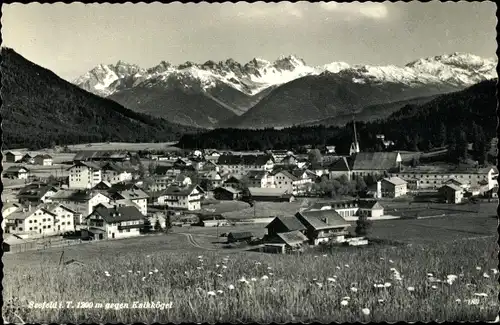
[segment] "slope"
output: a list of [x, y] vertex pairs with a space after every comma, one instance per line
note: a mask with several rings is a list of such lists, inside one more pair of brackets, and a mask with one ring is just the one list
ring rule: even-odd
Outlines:
[[3, 135], [4, 145], [8, 148], [22, 147], [37, 148], [45, 147], [56, 144], [61, 145], [88, 142], [122, 141], [133, 142], [168, 141], [178, 139], [184, 132], [191, 132], [196, 130], [169, 123], [165, 120], [134, 112], [110, 100], [92, 94], [60, 78], [52, 72], [29, 61], [10, 48], [2, 48], [2, 87], [1, 92], [3, 103], [1, 111], [3, 122]]
[[276, 88], [266, 97], [240, 117], [233, 120], [233, 127], [244, 128], [283, 127], [300, 124], [336, 116], [349, 114], [369, 105], [376, 105], [405, 100], [418, 97], [423, 97], [455, 91], [460, 88], [446, 84], [424, 84], [413, 86], [401, 83], [391, 82], [365, 81], [361, 83], [356, 82], [351, 76], [326, 72], [317, 76], [308, 76], [298, 79]]

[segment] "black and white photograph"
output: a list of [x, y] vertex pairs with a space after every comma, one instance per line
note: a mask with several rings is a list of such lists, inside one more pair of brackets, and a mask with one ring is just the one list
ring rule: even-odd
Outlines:
[[499, 300], [497, 82], [496, 2], [259, 2], [188, 3], [4, 3], [1, 7], [2, 222], [2, 319], [7, 324], [82, 323], [235, 323], [499, 322]]

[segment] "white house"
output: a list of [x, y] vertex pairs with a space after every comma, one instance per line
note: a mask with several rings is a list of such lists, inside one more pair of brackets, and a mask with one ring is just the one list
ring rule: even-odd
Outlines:
[[248, 179], [248, 187], [267, 188], [275, 188], [275, 177], [272, 173], [262, 170], [257, 170], [253, 171], [249, 171], [246, 175]]
[[101, 167], [102, 180], [112, 184], [128, 181], [133, 179], [133, 174], [121, 167], [114, 163], [109, 162], [111, 163], [107, 163]]
[[16, 179], [24, 179], [26, 180], [28, 178], [29, 170], [26, 168], [22, 166], [9, 166], [3, 173], [3, 177], [7, 178]]
[[53, 159], [50, 155], [46, 154], [39, 154], [34, 157], [34, 163], [38, 165], [49, 166], [51, 166], [53, 163]]
[[274, 173], [275, 187], [281, 189], [286, 189], [290, 193], [295, 195], [307, 191], [313, 182], [310, 176], [306, 170], [296, 170], [292, 171], [282, 170]]
[[150, 196], [140, 189], [133, 188], [128, 190], [118, 191], [112, 195], [112, 199], [117, 200], [129, 200], [136, 205], [140, 212], [145, 216], [147, 215], [147, 200]]
[[68, 169], [69, 173], [69, 189], [88, 189], [92, 188], [96, 185], [102, 181], [102, 172], [101, 167], [97, 164], [91, 162], [77, 161], [73, 166]]
[[335, 210], [340, 216], [345, 217], [351, 217], [364, 215], [370, 218], [379, 217], [384, 215], [384, 207], [380, 203], [375, 200], [340, 200], [338, 201], [327, 202], [323, 203], [319, 202], [314, 204], [307, 209], [311, 211], [322, 210]]
[[450, 203], [457, 204], [462, 202], [463, 200], [464, 192], [463, 188], [453, 184], [447, 184], [445, 185], [438, 190], [448, 203]]
[[209, 183], [212, 188], [216, 188], [222, 185], [223, 179], [222, 175], [217, 171], [214, 170], [207, 173], [202, 176], [202, 179]]
[[87, 226], [87, 231], [94, 233], [101, 233], [104, 235], [99, 239], [114, 239], [132, 237], [140, 235], [140, 229], [144, 227], [144, 216], [135, 206], [111, 206], [108, 204], [99, 204], [92, 213], [85, 218], [85, 222]]
[[21, 152], [15, 151], [9, 151], [4, 154], [6, 162], [14, 163], [22, 159], [23, 155]]
[[82, 220], [93, 211], [94, 207], [101, 203], [109, 203], [111, 198], [107, 196], [100, 192], [96, 192], [88, 190], [60, 190], [49, 199], [53, 202], [59, 203], [64, 205], [70, 209], [76, 212], [78, 216], [75, 219], [75, 224], [80, 224], [84, 221]]
[[5, 231], [9, 233], [21, 235], [22, 234], [36, 237], [53, 235], [72, 230], [74, 230], [74, 216], [75, 212], [70, 209], [59, 204], [49, 204], [45, 203], [35, 207], [20, 207], [15, 211], [10, 213], [6, 218]]
[[251, 154], [246, 155], [221, 155], [218, 159], [217, 164], [221, 169], [222, 173], [228, 173], [232, 175], [246, 175], [249, 171], [254, 170], [259, 170], [270, 171], [273, 169], [275, 161], [272, 155], [258, 154], [257, 155]]
[[158, 204], [162, 205], [166, 205], [169, 209], [190, 210], [197, 210], [201, 209], [201, 200], [203, 199], [204, 193], [203, 189], [199, 186], [197, 184], [184, 187], [171, 186], [164, 191], [158, 198]]
[[381, 180], [381, 186], [382, 196], [384, 197], [388, 197], [395, 198], [406, 195], [407, 193], [407, 182], [402, 179], [398, 177], [391, 177], [389, 178], [385, 178]]

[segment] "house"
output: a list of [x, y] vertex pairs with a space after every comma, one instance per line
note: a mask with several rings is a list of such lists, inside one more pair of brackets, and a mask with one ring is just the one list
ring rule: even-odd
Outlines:
[[216, 171], [214, 172], [219, 172], [219, 167], [216, 163], [218, 159], [218, 156], [214, 158], [216, 159], [211, 160], [207, 160], [204, 162], [202, 167], [201, 170], [207, 172]]
[[443, 196], [447, 203], [450, 203], [457, 204], [462, 202], [464, 197], [464, 192], [463, 188], [453, 184], [448, 184], [446, 185], [445, 185], [439, 189], [440, 194]]
[[223, 182], [223, 186], [229, 187], [238, 188], [242, 189], [245, 188], [245, 185], [242, 180], [242, 176], [236, 175], [234, 175], [229, 177]]
[[359, 209], [357, 213], [358, 217], [363, 215], [369, 218], [373, 218], [380, 217], [384, 215], [384, 208], [378, 201], [374, 200], [359, 200], [358, 203]]
[[34, 157], [34, 163], [38, 165], [47, 166], [51, 166], [53, 163], [53, 157], [47, 154], [39, 154]]
[[7, 216], [21, 208], [22, 208], [22, 205], [18, 203], [5, 202], [2, 206], [2, 214], [1, 229], [2, 229], [4, 233], [6, 229], [6, 218]]
[[351, 217], [365, 215], [368, 217], [379, 217], [384, 215], [384, 208], [379, 202], [375, 200], [370, 200], [355, 199], [351, 200], [341, 200], [330, 202], [319, 202], [315, 203], [308, 208], [307, 211], [314, 211], [333, 210], [337, 212], [342, 218]]
[[163, 192], [162, 192], [158, 198], [158, 204], [162, 205], [166, 205], [168, 209], [191, 210], [197, 210], [201, 209], [201, 201], [204, 196], [204, 192], [202, 188], [196, 184], [184, 187], [174, 186], [169, 187]]
[[306, 228], [305, 234], [311, 244], [316, 245], [323, 242], [333, 241], [338, 242], [343, 242], [345, 237], [348, 233], [347, 229], [351, 225], [346, 221], [334, 210], [320, 210], [318, 211], [305, 211], [297, 212], [295, 216]]
[[395, 198], [406, 195], [407, 193], [407, 182], [402, 179], [398, 177], [388, 177], [390, 178], [385, 178], [381, 180], [381, 185], [382, 197], [386, 197]]
[[271, 171], [274, 165], [275, 161], [272, 155], [262, 154], [250, 154], [248, 155], [222, 155], [218, 158], [217, 165], [221, 168], [222, 172], [226, 172], [233, 175], [243, 175], [247, 174], [251, 170], [260, 170]]
[[106, 181], [101, 181], [92, 188], [92, 190], [99, 191], [108, 191], [112, 186], [112, 184]]
[[351, 163], [350, 168], [353, 175], [365, 176], [370, 175], [382, 175], [387, 172], [391, 172], [397, 170], [401, 168], [402, 159], [399, 152], [359, 152], [350, 157]]
[[241, 198], [242, 194], [242, 190], [230, 187], [219, 187], [213, 190], [215, 200], [237, 200]]
[[31, 204], [35, 205], [46, 202], [50, 201], [50, 199], [58, 190], [56, 187], [48, 184], [37, 183], [33, 183], [26, 186], [20, 189], [16, 197], [19, 203], [24, 204]]
[[21, 152], [15, 151], [9, 151], [4, 154], [6, 160], [5, 161], [9, 163], [13, 163], [17, 162], [22, 159], [23, 155]]
[[81, 161], [77, 161], [73, 166], [68, 169], [69, 173], [69, 189], [88, 189], [92, 188], [103, 180], [102, 177], [102, 170], [101, 166], [95, 163], [91, 162]]
[[336, 146], [326, 146], [326, 148], [325, 153], [328, 154], [334, 154], [335, 152]]
[[276, 188], [285, 189], [290, 193], [297, 194], [303, 193], [309, 190], [313, 180], [311, 177], [311, 172], [316, 179], [317, 175], [308, 170], [300, 169], [294, 169], [292, 170], [280, 170], [274, 173], [274, 180]]
[[250, 242], [254, 237], [252, 233], [250, 232], [230, 232], [227, 237], [227, 241], [228, 243], [245, 242]]
[[113, 162], [108, 162], [101, 166], [102, 180], [107, 182], [111, 184], [132, 180], [132, 173], [120, 166]]
[[29, 164], [33, 164], [35, 163], [35, 159], [34, 158], [30, 153], [27, 153], [17, 162]]
[[138, 236], [140, 235], [140, 231], [144, 226], [144, 215], [134, 206], [111, 206], [108, 204], [99, 204], [90, 215], [85, 218], [87, 229], [90, 233], [96, 233], [100, 234], [99, 239], [114, 239]]
[[266, 242], [281, 233], [296, 231], [303, 233], [306, 231], [306, 227], [295, 217], [283, 217], [276, 217], [265, 227], [267, 230], [267, 234], [265, 238]]
[[292, 231], [288, 232], [279, 233], [274, 237], [268, 239], [265, 244], [264, 249], [265, 252], [274, 253], [279, 253], [281, 254], [302, 251], [304, 246], [308, 240], [308, 239], [304, 234], [299, 231]]
[[273, 188], [275, 187], [275, 183], [274, 176], [272, 173], [262, 170], [252, 170], [247, 173], [246, 176], [248, 180], [248, 186], [251, 187], [269, 188]]
[[214, 170], [204, 174], [201, 178], [204, 181], [208, 188], [214, 188], [218, 187], [222, 185], [223, 179], [222, 175], [217, 171]]
[[207, 227], [219, 227], [226, 226], [229, 224], [228, 222], [222, 215], [218, 214], [199, 214], [198, 217], [198, 222], [193, 223], [198, 226]]
[[9, 166], [3, 173], [3, 177], [13, 179], [25, 179], [25, 181], [28, 177], [29, 171], [26, 167], [20, 166]]
[[143, 190], [135, 188], [131, 188], [131, 189], [115, 191], [109, 194], [113, 200], [128, 200], [139, 209], [139, 210], [145, 217], [147, 214], [147, 203], [149, 196]]
[[466, 190], [470, 188], [470, 186], [467, 182], [455, 179], [456, 178], [450, 178], [444, 182], [444, 185], [452, 184], [462, 188], [462, 189]]
[[328, 166], [329, 176], [330, 179], [337, 179], [345, 175], [349, 181], [350, 180], [352, 179], [352, 171], [347, 157], [341, 157], [341, 158], [337, 160]]
[[192, 185], [192, 179], [189, 177], [182, 174], [180, 174], [175, 177], [174, 182], [173, 180], [174, 185], [183, 186], [187, 186]]
[[109, 203], [111, 198], [102, 193], [96, 192], [89, 190], [77, 190], [73, 189], [71, 190], [60, 190], [49, 198], [52, 202], [59, 203], [63, 205], [76, 212], [78, 214], [75, 218], [75, 224], [81, 224], [86, 216], [90, 214], [93, 211], [94, 207], [101, 203]]
[[249, 187], [248, 189], [249, 195], [247, 200], [255, 201], [276, 202], [293, 202], [295, 199], [295, 197], [285, 189], [275, 188], [261, 188]]
[[29, 206], [20, 208], [6, 216], [6, 220], [5, 227], [6, 233], [17, 234], [24, 234], [30, 236], [47, 236], [74, 230], [74, 225], [73, 221], [75, 212], [70, 209], [59, 204], [45, 203], [35, 207]]

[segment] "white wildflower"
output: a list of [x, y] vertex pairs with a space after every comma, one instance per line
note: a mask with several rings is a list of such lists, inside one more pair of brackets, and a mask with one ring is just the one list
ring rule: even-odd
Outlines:
[[137, 272], [138, 274], [142, 272], [138, 270]]
[[255, 265], [261, 265], [261, 263], [260, 262], [256, 262]]
[[151, 255], [146, 255], [147, 258], [151, 257], [149, 256]]
[[476, 266], [476, 270], [481, 270], [481, 267], [480, 266]]
[[432, 285], [431, 288], [433, 289], [437, 289], [437, 286], [436, 285]]
[[201, 267], [197, 267], [198, 270], [201, 270], [203, 268]]
[[459, 298], [455, 300], [455, 302], [460, 303], [461, 303], [461, 298], [460, 300]]
[[385, 282], [384, 285], [384, 287], [389, 288], [387, 287], [391, 287], [392, 284], [389, 282]]
[[427, 277], [433, 277], [434, 276], [433, 273], [427, 273]]
[[384, 301], [384, 299], [378, 299], [379, 304], [380, 303], [383, 303]]
[[145, 281], [146, 277], [142, 277], [142, 281]]
[[330, 277], [326, 279], [328, 280], [326, 281], [331, 282], [336, 282], [336, 279], [331, 277]]
[[154, 273], [151, 271], [150, 270], [149, 275], [152, 275]]
[[252, 283], [253, 282], [257, 281], [257, 279], [253, 277], [251, 279]]
[[217, 274], [217, 277], [222, 277], [222, 274]]
[[273, 270], [271, 269], [273, 268], [268, 266], [267, 269], [269, 270]]
[[342, 300], [341, 303], [342, 306], [347, 306], [348, 305], [348, 301], [346, 300]]
[[341, 298], [344, 300], [348, 300], [348, 302], [351, 298], [348, 296]]
[[363, 314], [367, 316], [370, 315], [370, 309], [366, 308], [363, 308], [362, 311]]
[[218, 264], [217, 263], [215, 267], [218, 268], [221, 266]]
[[411, 292], [415, 291], [415, 288], [412, 286], [410, 286], [406, 289]]
[[227, 269], [227, 266], [225, 265], [222, 266], [223, 269]]
[[344, 267], [349, 268], [349, 265], [347, 264], [344, 265], [346, 266]]
[[326, 257], [327, 257], [327, 254], [324, 254], [321, 256]]
[[351, 287], [350, 290], [355, 293], [359, 290], [355, 287]]
[[125, 277], [125, 275], [121, 275], [121, 277]]
[[235, 289], [234, 285], [230, 284], [228, 287], [229, 290], [234, 290]]
[[317, 258], [319, 256], [316, 255], [313, 257]]
[[244, 283], [249, 282], [243, 277], [237, 281], [241, 282], [239, 283]]
[[485, 278], [490, 278], [490, 277], [485, 271], [483, 274], [484, 279]]
[[340, 270], [341, 268], [338, 266], [335, 267]]
[[482, 297], [486, 297], [489, 296], [485, 293], [474, 293], [474, 296]]
[[316, 285], [320, 288], [322, 288], [323, 284], [318, 282], [316, 282]]
[[271, 276], [273, 276], [275, 274], [271, 272], [267, 273]]
[[208, 291], [207, 294], [209, 296], [214, 296], [217, 294], [213, 291]]
[[218, 295], [219, 294], [223, 294], [223, 291], [221, 290], [217, 290]]
[[154, 270], [155, 273], [158, 273], [159, 271], [156, 267]]
[[128, 270], [128, 273], [132, 273], [133, 271], [132, 270]]
[[490, 270], [492, 271], [492, 273], [496, 275], [498, 272], [498, 270], [494, 268]]
[[390, 259], [389, 258], [389, 263], [394, 263], [394, 261]]
[[198, 259], [202, 259], [203, 257], [201, 254], [199, 257], [198, 255]]
[[263, 280], [267, 280], [268, 278], [268, 276], [266, 275], [264, 275], [260, 278]]
[[382, 257], [380, 257], [380, 260], [384, 260], [384, 258]]

